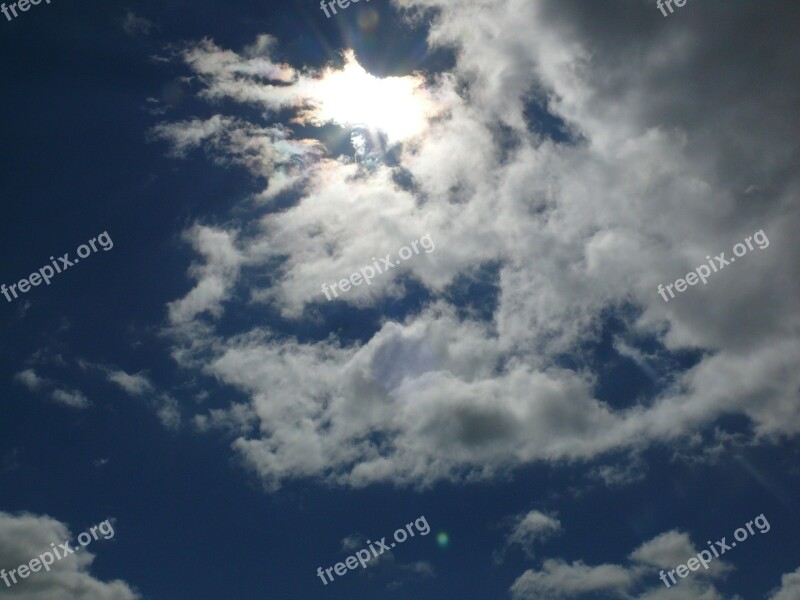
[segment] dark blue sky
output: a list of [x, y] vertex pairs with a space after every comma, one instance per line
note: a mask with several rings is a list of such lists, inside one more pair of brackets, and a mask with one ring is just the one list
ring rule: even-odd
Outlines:
[[[557, 166], [567, 175], [545, 193], [525, 178], [504, 180], [502, 152], [512, 156], [527, 134], [570, 153], [593, 136], [547, 105], [536, 85], [519, 91], [525, 102], [493, 112], [493, 93], [514, 87], [515, 75], [501, 69], [502, 55], [524, 53], [504, 34], [476, 16], [472, 23], [492, 32], [480, 53], [463, 31], [464, 48], [430, 48], [427, 39], [436, 11], [410, 25], [388, 0], [353, 5], [328, 20], [314, 1], [74, 2], [51, 0], [0, 24], [1, 227], [2, 283], [12, 284], [106, 230], [114, 244], [10, 303], [0, 297], [0, 512], [49, 516], [78, 533], [107, 518], [115, 519], [115, 539], [93, 543], [91, 576], [102, 581], [122, 580], [147, 599], [388, 598], [493, 600], [512, 597], [510, 588], [526, 569], [542, 570], [545, 558], [630, 566], [629, 555], [647, 541], [671, 530], [687, 533], [698, 550], [763, 513], [772, 527], [725, 555], [737, 569], [714, 583], [725, 597], [766, 598], [798, 564], [800, 470], [796, 433], [757, 437], [756, 417], [738, 399], [712, 411], [679, 380], [713, 354], [781, 346], [777, 341], [758, 337], [669, 341], [662, 326], [648, 322], [660, 298], [641, 300], [635, 283], [575, 312], [547, 328], [545, 306], [509, 308], [509, 253], [544, 262], [538, 242], [521, 243], [511, 230], [563, 201], [556, 197], [573, 184], [608, 204], [618, 197], [602, 175], [574, 184], [569, 169], [583, 170], [581, 157]], [[510, 189], [520, 198], [518, 216], [489, 224], [492, 209], [465, 226], [429, 218], [442, 271], [400, 275], [403, 288], [360, 303], [308, 301], [304, 319], [286, 318], [286, 304], [253, 302], [250, 293], [307, 260], [246, 272], [233, 284], [223, 312], [193, 320], [192, 340], [205, 339], [199, 325], [212, 323], [215, 340], [183, 363], [174, 354], [187, 347], [168, 317], [168, 304], [186, 296], [196, 286], [189, 265], [200, 260], [184, 235], [195, 224], [244, 232], [268, 213], [295, 210], [309, 191], [286, 194], [265, 209], [250, 202], [271, 177], [224, 165], [209, 149], [169, 157], [170, 141], [153, 139], [154, 126], [225, 114], [264, 126], [280, 121], [298, 137], [314, 135], [327, 146], [326, 161], [351, 151], [347, 127], [290, 124], [287, 116], [227, 97], [212, 103], [200, 95], [204, 82], [179, 59], [178, 50], [208, 37], [220, 48], [240, 52], [263, 33], [276, 37], [272, 61], [317, 70], [332, 61], [341, 67], [340, 50], [353, 47], [362, 67], [379, 77], [452, 72], [459, 59], [474, 60], [453, 87], [494, 135], [499, 161], [485, 179], [498, 195], [496, 215], [505, 214], [500, 197]], [[553, 373], [585, 374], [595, 400], [618, 416], [646, 410], [682, 391], [697, 401], [671, 409], [704, 416], [664, 435], [631, 426], [631, 440], [573, 454], [557, 445], [530, 459], [514, 455], [526, 440], [548, 433], [516, 430], [503, 459], [493, 450], [437, 445], [413, 477], [380, 478], [357, 485], [335, 481], [346, 463], [290, 472], [275, 490], [258, 468], [230, 446], [239, 435], [255, 440], [268, 431], [291, 433], [295, 424], [264, 417], [245, 434], [221, 427], [202, 432], [193, 417], [259, 402], [256, 392], [217, 369], [222, 346], [263, 327], [280, 343], [317, 344], [333, 338], [343, 349], [375, 344], [387, 321], [409, 324], [439, 302], [503, 338], [508, 316], [542, 309], [510, 335], [496, 363], [487, 345], [486, 367], [474, 365], [475, 377], [491, 378], [521, 363]], [[397, 546], [389, 560], [322, 585], [315, 572], [345, 559], [342, 540], [355, 534], [378, 540], [424, 514], [433, 531]], [[419, 211], [456, 207], [480, 186], [430, 183], [446, 165], [409, 165]], [[782, 209], [751, 202], [719, 218], [709, 253], [762, 226]], [[524, 549], [507, 541], [523, 515], [532, 510], [558, 519], [561, 533]], [[759, 322], [773, 295], [752, 293], [752, 304], [724, 310], [725, 324]], [[607, 11], [628, 11], [650, 28], [666, 26], [650, 3], [611, 2]], [[553, 247], [553, 264], [586, 265], [601, 245], [596, 236], [580, 259]], [[114, 382], [114, 373], [142, 374], [152, 385], [141, 394]], [[54, 390], [79, 391], [92, 405], [78, 410], [52, 399]], [[796, 256], [796, 240], [775, 228], [771, 253]], [[435, 464], [464, 450], [476, 456], [442, 477]], [[608, 231], [635, 225], [589, 220], [563, 230]], [[575, 32], [593, 27], [585, 3], [567, 2], [575, 11]], [[0, 568], [15, 568], [19, 562], [0, 530]], [[777, 419], [795, 422], [798, 387], [792, 405], [763, 409]], [[654, 196], [670, 185], [655, 166], [645, 189]], [[652, 566], [628, 596], [662, 584]], [[677, 332], [698, 326], [678, 307], [670, 325]], [[585, 41], [594, 53], [613, 55], [602, 32]], [[504, 236], [515, 240], [493, 257], [473, 259]], [[656, 88], [663, 64], [635, 64]], [[429, 164], [445, 156], [480, 151], [455, 144], [446, 152], [423, 156]], [[766, 49], [759, 68], [781, 73], [782, 61]], [[654, 260], [647, 268], [667, 282], [681, 275]], [[122, 27], [129, 12], [152, 23], [150, 30]], [[748, 391], [754, 403], [771, 391], [767, 376]], [[582, 328], [581, 336], [556, 344], [566, 322]], [[622, 270], [648, 254], [618, 250]], [[785, 175], [797, 159], [796, 144], [783, 163], [768, 165]], [[181, 425], [165, 426], [164, 406], [175, 407]], [[772, 172], [773, 197], [793, 185]], [[402, 180], [399, 153], [381, 158]], [[519, 341], [526, 327], [548, 330], [534, 341]], [[365, 249], [362, 265], [396, 247]], [[373, 30], [358, 21], [371, 8], [379, 15]], [[618, 344], [621, 339], [649, 359], [637, 362]], [[455, 367], [441, 367], [442, 376], [473, 381]], [[669, 16], [677, 31], [693, 4]], [[649, 199], [628, 189], [633, 212]], [[711, 139], [687, 129], [699, 152]], [[486, 76], [481, 61], [497, 62], [496, 80]], [[610, 586], [585, 597], [620, 598]], [[19, 588], [20, 599], [44, 598], [33, 588]], [[33, 371], [40, 382], [26, 386], [19, 373]], [[460, 420], [455, 413], [439, 422], [443, 431]], [[795, 90], [785, 89], [778, 104], [789, 106]], [[598, 105], [613, 86], [596, 85]], [[334, 282], [351, 271], [343, 267], [325, 277]], [[642, 40], [633, 35], [632, 50], [646, 55]], [[420, 562], [431, 568], [431, 577], [412, 570]], [[551, 278], [528, 273], [536, 288]], [[478, 413], [477, 428], [490, 421], [491, 413]], [[402, 220], [386, 201], [385, 218]], [[345, 391], [331, 383], [331, 390], [326, 403]], [[329, 374], [313, 370], [304, 377], [323, 380]], [[486, 387], [487, 401], [505, 389]], [[603, 465], [621, 476], [603, 479]], [[446, 547], [436, 541], [441, 531], [450, 536]], [[634, 85], [614, 70], [619, 86]], [[702, 236], [688, 225], [679, 235]], [[460, 355], [455, 337], [448, 358]], [[510, 116], [518, 107], [523, 129]], [[389, 435], [376, 429], [363, 436]]]

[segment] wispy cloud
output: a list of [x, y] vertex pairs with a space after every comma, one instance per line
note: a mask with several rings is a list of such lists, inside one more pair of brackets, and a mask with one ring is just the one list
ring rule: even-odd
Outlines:
[[136, 15], [132, 10], [128, 9], [122, 23], [122, 27], [126, 34], [133, 36], [142, 35], [147, 36], [155, 26], [154, 23], [143, 17]]
[[59, 403], [69, 407], [82, 409], [91, 406], [91, 404], [87, 398], [79, 391], [75, 390], [71, 391], [56, 389], [51, 394], [52, 399]]
[[59, 384], [45, 378], [39, 376], [34, 369], [30, 368], [15, 374], [14, 379], [23, 385], [29, 390], [33, 392], [42, 392], [50, 389], [49, 397], [58, 404], [72, 408], [81, 409], [85, 409], [91, 406], [90, 402], [83, 393], [77, 390], [70, 390], [60, 389]]
[[118, 386], [130, 395], [137, 396], [141, 396], [153, 391], [154, 386], [146, 376], [140, 373], [131, 375], [121, 370], [110, 369], [106, 369], [107, 379]]
[[14, 375], [14, 379], [23, 385], [28, 389], [32, 391], [37, 391], [45, 385], [46, 381], [37, 375], [33, 369], [26, 369]]

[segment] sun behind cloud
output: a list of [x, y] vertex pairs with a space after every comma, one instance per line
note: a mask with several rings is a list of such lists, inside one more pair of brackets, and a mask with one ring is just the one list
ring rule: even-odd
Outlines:
[[329, 67], [324, 70], [321, 79], [310, 89], [309, 100], [311, 106], [302, 113], [302, 119], [317, 124], [332, 122], [345, 127], [361, 125], [369, 129], [383, 131], [388, 137], [389, 144], [402, 141], [424, 132], [429, 120], [437, 111], [434, 101], [424, 87], [424, 79], [419, 75], [379, 78], [369, 73], [358, 63], [352, 50], [344, 52], [345, 64], [341, 70], [335, 70]]

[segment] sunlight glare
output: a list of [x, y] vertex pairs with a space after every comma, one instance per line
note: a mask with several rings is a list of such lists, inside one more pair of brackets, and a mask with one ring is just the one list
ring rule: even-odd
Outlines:
[[326, 69], [321, 80], [316, 83], [314, 93], [314, 108], [309, 111], [309, 118], [315, 123], [333, 122], [345, 127], [361, 125], [369, 129], [384, 131], [390, 144], [415, 136], [425, 130], [428, 118], [434, 113], [434, 103], [423, 87], [423, 78], [417, 75], [411, 76], [379, 78], [370, 74], [358, 63], [352, 50], [345, 52], [345, 67], [341, 70]]

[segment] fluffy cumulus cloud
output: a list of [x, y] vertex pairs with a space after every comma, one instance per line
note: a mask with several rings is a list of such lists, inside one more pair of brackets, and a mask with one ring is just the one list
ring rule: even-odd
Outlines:
[[771, 596], [770, 600], [791, 600], [800, 597], [800, 567], [792, 573], [790, 573], [783, 575], [780, 588]]
[[[90, 575], [90, 568], [96, 556], [89, 550], [95, 547], [101, 552], [101, 542], [108, 543], [101, 535], [99, 540], [92, 545], [53, 563], [49, 571], [40, 570], [23, 579], [15, 574], [18, 583], [8, 586], [0, 579], [0, 590], [2, 597], [17, 600], [137, 600], [142, 597], [128, 584], [119, 580], [104, 582]], [[0, 568], [7, 572], [40, 556], [51, 549], [51, 544], [58, 545], [69, 540], [71, 548], [76, 546], [69, 528], [64, 524], [50, 517], [27, 514], [15, 515], [0, 511]], [[10, 584], [12, 579], [6, 575]]]
[[533, 510], [524, 515], [517, 517], [515, 525], [507, 540], [507, 546], [517, 545], [523, 549], [529, 556], [533, 556], [532, 548], [535, 543], [542, 541], [553, 535], [558, 534], [561, 530], [561, 524], [558, 519], [543, 513], [539, 511]]
[[[624, 598], [632, 600], [742, 600], [739, 596], [726, 596], [717, 589], [717, 584], [724, 581], [734, 567], [720, 558], [712, 558], [706, 570], [700, 563], [696, 571], [689, 571], [685, 579], [675, 576], [676, 584], [665, 574], [669, 587], [659, 579], [660, 572], [674, 569], [707, 548], [696, 549], [687, 534], [673, 530], [659, 535], [643, 544], [629, 555], [625, 564], [588, 565], [580, 560], [569, 562], [559, 558], [545, 558], [540, 568], [526, 570], [513, 584], [510, 589], [513, 600], [564, 600], [584, 598]], [[799, 570], [783, 576], [781, 586], [770, 596], [770, 600], [782, 600], [797, 597]]]
[[[176, 360], [248, 395], [248, 408], [238, 402], [225, 414], [201, 415], [197, 424], [237, 431], [234, 447], [269, 486], [290, 478], [313, 476], [356, 487], [379, 481], [424, 485], [443, 479], [475, 479], [495, 476], [532, 461], [590, 459], [612, 450], [633, 452], [654, 442], [678, 441], [731, 412], [749, 417], [753, 440], [769, 442], [800, 433], [800, 336], [800, 256], [794, 250], [800, 189], [797, 48], [780, 42], [798, 37], [797, 21], [755, 2], [697, 4], [668, 20], [648, 4], [631, 2], [396, 0], [398, 5], [430, 15], [430, 44], [455, 50], [453, 70], [381, 84], [360, 70], [351, 54], [340, 65], [314, 71], [273, 61], [276, 39], [263, 37], [238, 54], [206, 40], [187, 47], [181, 56], [202, 97], [261, 108], [264, 123], [226, 114], [158, 125], [154, 132], [178, 157], [201, 147], [220, 165], [239, 165], [266, 179], [265, 189], [222, 225], [196, 224], [185, 235], [200, 259], [189, 268], [195, 286], [168, 306]], [[422, 254], [339, 296], [337, 308], [369, 309], [424, 294], [425, 305], [402, 318], [381, 320], [357, 343], [338, 335], [320, 284], [337, 281], [429, 232], [436, 253]], [[610, 314], [625, 326], [614, 348], [664, 385], [648, 400], [597, 398], [597, 356], [588, 350]], [[363, 151], [366, 130], [396, 158], [366, 166], [292, 133], [292, 124], [359, 126], [355, 152]], [[769, 241], [666, 303], [655, 291], [717, 255], [761, 229]], [[518, 588], [546, 586], [574, 568], [587, 588], [630, 585], [630, 568], [550, 563]], [[341, 99], [342, 80], [359, 100], [392, 98], [412, 116], [398, 125], [379, 110], [362, 110], [366, 123], [357, 123]], [[234, 331], [220, 318], [233, 307], [276, 319]], [[495, 290], [491, 303], [465, 293], [463, 283], [482, 278]], [[769, 69], [751, 59], [739, 33], [747, 29]], [[309, 323], [328, 326], [329, 336], [314, 339], [298, 332]], [[680, 371], [670, 356], [696, 350], [697, 362]], [[272, 122], [287, 111], [293, 115], [289, 125]], [[658, 361], [640, 342], [656, 342]], [[551, 122], [561, 123], [562, 135], [548, 135]], [[543, 110], [555, 119], [536, 120]], [[273, 200], [284, 193], [280, 211]]]

